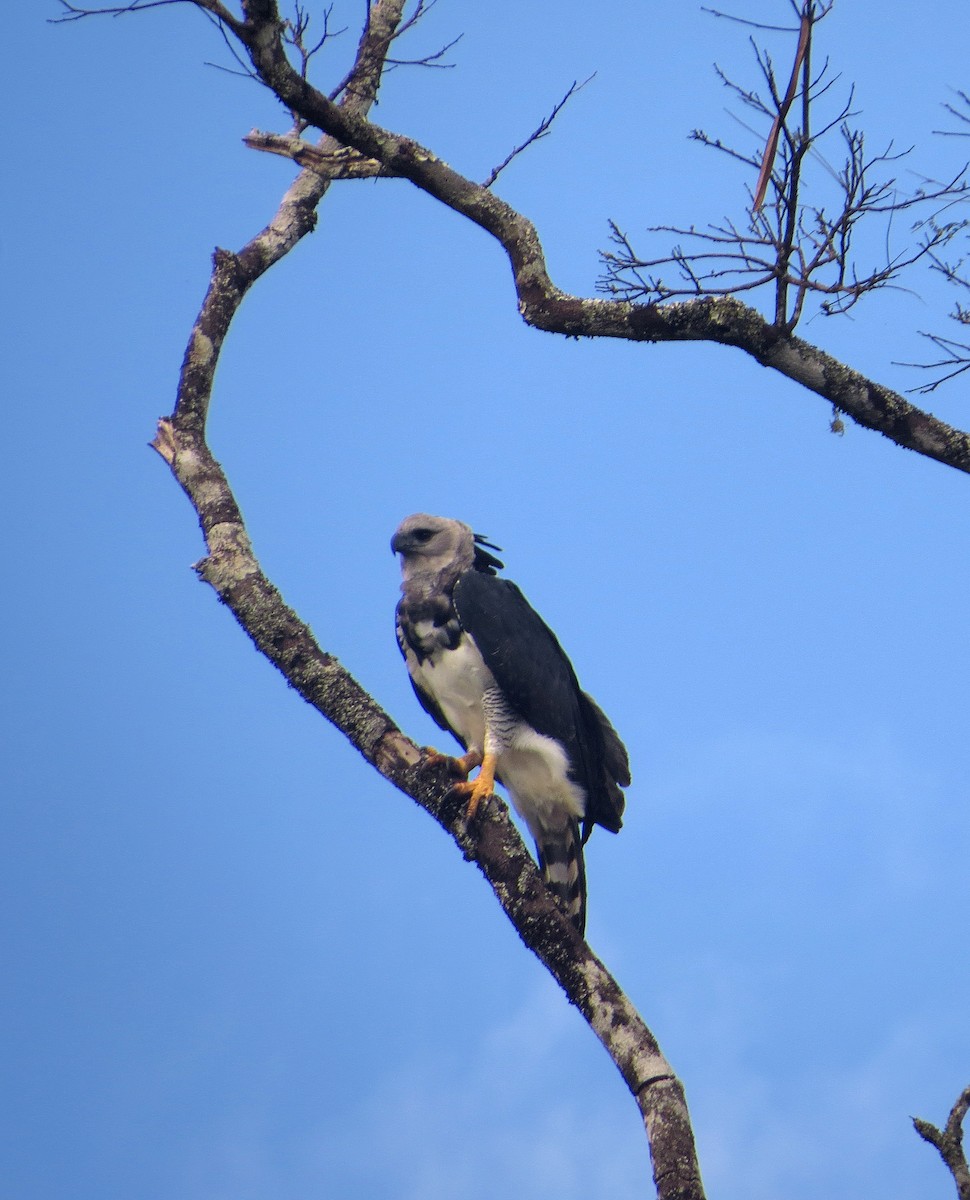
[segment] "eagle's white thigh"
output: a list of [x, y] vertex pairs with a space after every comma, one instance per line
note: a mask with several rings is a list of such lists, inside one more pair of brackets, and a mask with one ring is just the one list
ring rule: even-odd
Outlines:
[[534, 838], [541, 842], [543, 833], [561, 830], [575, 820], [583, 818], [585, 810], [585, 794], [582, 788], [568, 778], [566, 754], [558, 742], [537, 732], [528, 726], [520, 725], [516, 730], [510, 744], [498, 757], [498, 773], [516, 809], [526, 822]]

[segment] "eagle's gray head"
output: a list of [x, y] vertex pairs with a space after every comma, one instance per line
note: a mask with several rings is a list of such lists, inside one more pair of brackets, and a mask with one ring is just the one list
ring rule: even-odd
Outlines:
[[402, 571], [405, 582], [419, 577], [445, 579], [454, 582], [460, 574], [472, 568], [492, 574], [504, 565], [482, 547], [498, 549], [464, 523], [454, 519], [419, 513], [407, 517], [398, 528], [391, 541], [392, 551], [401, 555]]
[[392, 551], [401, 555], [404, 579], [416, 574], [439, 574], [451, 568], [458, 574], [470, 568], [474, 560], [474, 534], [470, 527], [457, 520], [420, 513], [407, 517], [400, 525], [391, 541]]

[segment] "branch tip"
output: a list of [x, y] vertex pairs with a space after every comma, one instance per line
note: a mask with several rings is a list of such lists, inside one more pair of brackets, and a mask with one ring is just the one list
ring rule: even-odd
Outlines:
[[174, 464], [177, 448], [173, 424], [171, 418], [164, 417], [159, 419], [155, 438], [149, 444], [150, 448], [154, 449], [165, 461], [170, 467]]

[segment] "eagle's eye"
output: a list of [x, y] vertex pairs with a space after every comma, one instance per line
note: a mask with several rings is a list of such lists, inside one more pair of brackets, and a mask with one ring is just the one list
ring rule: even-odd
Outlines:
[[414, 540], [421, 544], [427, 543], [433, 536], [433, 531], [426, 528], [421, 528], [413, 531], [412, 536]]

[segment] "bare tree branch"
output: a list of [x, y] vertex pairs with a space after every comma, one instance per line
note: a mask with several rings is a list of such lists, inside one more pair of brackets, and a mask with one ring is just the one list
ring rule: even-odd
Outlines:
[[[531, 222], [485, 188], [462, 176], [421, 144], [373, 124], [348, 105], [336, 103], [311, 86], [288, 62], [279, 31], [279, 17], [274, 0], [245, 0], [246, 19], [237, 32], [259, 77], [293, 112], [366, 158], [378, 161], [392, 174], [405, 177], [420, 189], [489, 232], [501, 244], [510, 260], [522, 319], [537, 328], [570, 336], [610, 337], [645, 342], [698, 340], [735, 347], [824, 398], [859, 425], [879, 432], [899, 445], [966, 472], [970, 470], [970, 435], [952, 427], [907, 401], [903, 396], [871, 380], [729, 296], [699, 297], [694, 300], [663, 305], [632, 303], [624, 299], [585, 299], [562, 291], [550, 279], [537, 232]], [[188, 0], [207, 8], [213, 0]]]
[[[970, 94], [958, 89], [956, 93], [959, 98], [963, 107], [959, 108], [949, 102], [943, 105], [945, 111], [962, 123], [970, 125]], [[935, 133], [944, 136], [970, 137], [970, 132], [963, 130], [936, 130]]]
[[345, 180], [384, 177], [392, 177], [392, 173], [380, 163], [373, 159], [367, 159], [354, 150], [344, 147], [328, 150], [307, 142], [292, 134], [282, 135], [253, 130], [243, 140], [245, 145], [252, 149], [288, 158], [327, 180]]
[[393, 69], [402, 66], [420, 66], [438, 69], [451, 69], [456, 65], [452, 63], [444, 63], [440, 61], [446, 53], [461, 41], [463, 35], [458, 35], [435, 52], [430, 53], [419, 58], [405, 59], [387, 58], [386, 74]]
[[88, 17], [103, 15], [119, 16], [165, 6], [180, 4], [188, 4], [210, 13], [235, 31], [239, 24], [237, 18], [217, 0], [132, 0], [127, 4], [112, 6], [102, 6], [91, 8], [76, 5], [67, 0], [58, 0], [65, 11], [60, 17], [49, 18], [51, 24], [64, 23]]
[[[465, 858], [478, 864], [526, 946], [540, 959], [583, 1015], [619, 1069], [640, 1110], [648, 1137], [660, 1200], [702, 1200], [703, 1192], [683, 1090], [652, 1034], [602, 963], [598, 960], [553, 900], [501, 802], [492, 801], [470, 827], [465, 821], [465, 802], [455, 797], [446, 767], [432, 765], [331, 654], [325, 653], [261, 571], [226, 478], [209, 450], [197, 418], [201, 406], [193, 384], [214, 365], [206, 335], [197, 323], [187, 352], [179, 403], [172, 417], [161, 420], [154, 446], [168, 463], [198, 514], [209, 552], [195, 569], [212, 586], [253, 641], [301, 695], [338, 728], [383, 776], [421, 805], [451, 835]], [[237, 257], [218, 253], [208, 299], [234, 304], [239, 285]]]
[[501, 244], [511, 263], [521, 316], [534, 327], [571, 336], [611, 337], [644, 342], [704, 340], [742, 349], [758, 361], [812, 390], [861, 425], [879, 432], [900, 445], [964, 471], [970, 471], [970, 437], [908, 402], [904, 397], [856, 372], [816, 347], [765, 320], [757, 311], [729, 297], [702, 298], [663, 306], [615, 300], [584, 299], [562, 291], [550, 280], [538, 235], [533, 224], [490, 191], [464, 177], [419, 143], [380, 127], [335, 104], [300, 78], [287, 62], [278, 37], [273, 37], [275, 7], [270, 0], [248, 0], [245, 42], [257, 73], [290, 107], [315, 126], [409, 180], [426, 193], [486, 230]]
[[[881, 177], [909, 152], [867, 155], [863, 133], [851, 127], [853, 92], [838, 113], [813, 132], [814, 107], [835, 81], [827, 78], [828, 64], [813, 78], [810, 58], [815, 27], [832, 7], [810, 0], [790, 1], [800, 21], [798, 44], [786, 93], [781, 96], [770, 56], [752, 42], [757, 65], [767, 89], [768, 100], [716, 70], [723, 83], [745, 107], [772, 123], [761, 155], [746, 154], [696, 129], [693, 139], [759, 171], [748, 209], [750, 222], [743, 228], [730, 219], [704, 228], [656, 226], [650, 232], [669, 231], [687, 240], [661, 256], [646, 259], [635, 253], [629, 238], [612, 225], [612, 241], [618, 248], [600, 254], [605, 267], [599, 290], [619, 299], [664, 301], [683, 296], [727, 296], [763, 288], [774, 289], [773, 324], [792, 333], [812, 296], [823, 315], [844, 314], [872, 291], [895, 285], [901, 273], [925, 257], [932, 261], [968, 223], [942, 217], [970, 194], [963, 169], [947, 183], [923, 186], [910, 195], [901, 192], [894, 177]], [[855, 234], [862, 223], [868, 225], [879, 218], [885, 226], [886, 258], [875, 266], [861, 268], [854, 257]], [[810, 159], [820, 162], [835, 184], [834, 201], [808, 203], [804, 198]], [[915, 209], [923, 213], [910, 229], [911, 246], [894, 252], [888, 242], [894, 218]], [[819, 155], [818, 142], [837, 130], [844, 144], [844, 166], [838, 173]], [[789, 115], [800, 95], [800, 124], [792, 126]], [[660, 269], [674, 267], [678, 282], [668, 283]]]
[[[970, 367], [970, 345], [938, 334], [923, 332], [923, 336], [945, 354], [942, 359], [926, 363], [906, 363], [902, 365], [928, 371], [947, 369], [945, 374], [912, 390], [924, 394], [930, 394], [943, 384], [960, 375]], [[933, 270], [943, 276], [946, 282], [963, 291], [970, 290], [970, 277], [967, 270], [967, 256], [965, 250], [956, 257], [945, 256], [943, 250], [949, 248], [954, 239], [952, 236], [930, 250], [929, 257]], [[962, 123], [970, 124], [970, 95], [959, 90], [957, 94], [963, 106], [962, 110], [951, 104], [944, 105], [945, 110]], [[948, 315], [961, 326], [970, 326], [970, 309], [958, 301]], [[956, 230], [961, 236], [960, 241], [965, 247], [967, 227], [965, 223]], [[970, 136], [962, 131], [935, 131], [954, 136]]]
[[954, 1179], [958, 1200], [970, 1200], [970, 1169], [963, 1147], [963, 1122], [970, 1108], [970, 1085], [960, 1095], [952, 1108], [943, 1131], [919, 1118], [912, 1118], [915, 1129], [922, 1138], [936, 1148]]
[[784, 100], [780, 103], [770, 131], [754, 193], [752, 207], [756, 212], [762, 206], [772, 171], [782, 127], [795, 98], [799, 75], [807, 59], [814, 16], [812, 2], [808, 0], [801, 15], [800, 33], [790, 80]]
[[284, 22], [283, 33], [284, 40], [293, 47], [300, 59], [300, 73], [304, 78], [308, 78], [310, 62], [323, 48], [327, 41], [336, 37], [347, 30], [330, 30], [330, 22], [333, 11], [332, 4], [322, 10], [322, 34], [313, 42], [306, 40], [311, 23], [311, 16], [298, 0], [294, 5], [294, 14], [292, 18]]
[[[338, 174], [331, 168], [349, 151], [331, 148], [329, 137], [319, 149], [295, 139], [252, 134], [247, 143], [308, 162], [268, 226], [239, 252], [216, 251], [209, 288], [186, 348], [174, 414], [160, 420], [153, 446], [165, 460], [196, 510], [208, 551], [195, 570], [212, 587], [256, 645], [308, 702], [333, 723], [381, 774], [425, 808], [453, 837], [463, 855], [478, 864], [522, 939], [551, 972], [607, 1050], [632, 1093], [644, 1120], [659, 1200], [704, 1200], [684, 1091], [641, 1017], [553, 900], [501, 802], [493, 801], [471, 826], [466, 822], [463, 802], [455, 799], [447, 769], [432, 764], [334, 658], [324, 651], [260, 569], [228, 480], [206, 443], [206, 420], [217, 361], [230, 323], [250, 286], [312, 227], [312, 209]], [[362, 118], [378, 89], [382, 60], [404, 0], [376, 0], [340, 110]], [[381, 165], [350, 150], [358, 164]]]
[[487, 189], [492, 187], [503, 170], [521, 153], [532, 144], [546, 135], [554, 121], [571, 97], [580, 91], [595, 77], [595, 72], [581, 83], [573, 82], [563, 97], [553, 108], [549, 115], [541, 121], [539, 125], [527, 139], [510, 152], [508, 156], [497, 166], [493, 169], [481, 186]]
[[927, 363], [900, 362], [899, 365], [926, 371], [937, 371], [945, 368], [946, 373], [927, 383], [912, 390], [925, 395], [931, 394], [941, 385], [957, 377], [970, 369], [970, 344], [946, 338], [940, 335], [924, 332], [922, 335], [935, 345], [942, 352], [943, 357]]
[[[719, 18], [725, 19], [751, 28], [755, 28], [763, 31], [786, 32], [797, 32], [799, 27], [773, 25], [744, 18], [702, 5], [700, 10]], [[831, 9], [835, 0], [828, 0], [824, 3], [819, 0], [817, 6], [816, 19], [822, 19]], [[802, 11], [795, 0], [788, 0], [797, 20], [801, 20]]]

